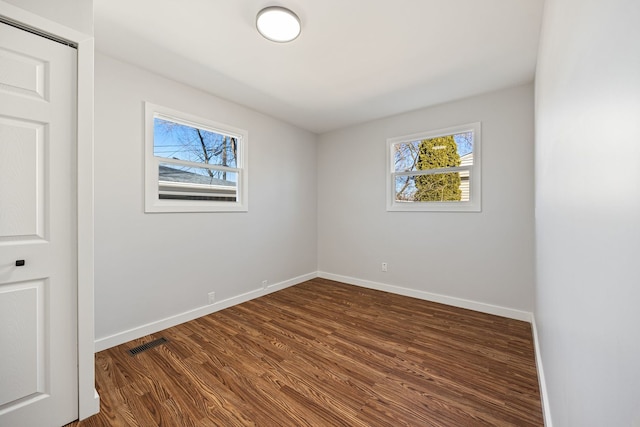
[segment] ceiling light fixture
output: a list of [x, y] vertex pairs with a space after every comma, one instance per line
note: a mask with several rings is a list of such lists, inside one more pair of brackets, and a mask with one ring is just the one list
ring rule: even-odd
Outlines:
[[292, 41], [298, 37], [301, 31], [301, 24], [297, 15], [287, 8], [276, 6], [263, 8], [257, 15], [256, 24], [257, 29], [262, 36], [271, 41], [283, 43]]

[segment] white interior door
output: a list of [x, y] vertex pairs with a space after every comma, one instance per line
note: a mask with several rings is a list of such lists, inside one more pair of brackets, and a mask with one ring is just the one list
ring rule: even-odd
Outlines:
[[77, 78], [75, 49], [37, 35], [0, 23], [0, 427], [60, 426], [76, 419], [78, 414], [77, 321], [76, 150], [76, 104]]

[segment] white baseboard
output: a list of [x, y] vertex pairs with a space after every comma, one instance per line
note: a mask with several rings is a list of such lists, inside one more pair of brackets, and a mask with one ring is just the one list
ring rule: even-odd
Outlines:
[[318, 277], [372, 289], [384, 291], [453, 306], [524, 321], [531, 322], [533, 315], [529, 312], [438, 294], [391, 285], [319, 271], [310, 273], [268, 286], [267, 289], [258, 289], [204, 306], [162, 319], [109, 336], [95, 340], [95, 352], [101, 351], [121, 344], [212, 313], [312, 279]]
[[536, 321], [535, 320], [535, 316], [532, 314], [531, 322], [535, 354], [536, 365], [537, 371], [543, 411], [544, 423], [545, 427], [552, 427], [552, 421], [548, 396], [542, 360]]
[[402, 287], [345, 276], [319, 271], [318, 277], [363, 287], [416, 298], [481, 312], [523, 321], [530, 322], [532, 314], [528, 312], [474, 301]]
[[200, 307], [172, 316], [152, 322], [109, 336], [95, 340], [95, 351], [98, 352], [127, 342], [189, 321], [224, 309], [271, 293], [312, 279], [318, 277], [316, 272], [313, 272], [274, 284], [270, 285], [265, 289], [258, 289], [217, 302], [213, 304]]
[[96, 389], [94, 389], [93, 397], [88, 404], [84, 409], [79, 411], [79, 420], [83, 420], [88, 418], [100, 412], [100, 397]]

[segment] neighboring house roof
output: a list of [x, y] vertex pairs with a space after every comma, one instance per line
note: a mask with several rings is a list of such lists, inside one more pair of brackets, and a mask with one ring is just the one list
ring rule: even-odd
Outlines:
[[162, 181], [187, 183], [192, 184], [213, 185], [228, 186], [235, 187], [237, 183], [204, 175], [197, 174], [163, 165], [159, 165], [159, 179]]

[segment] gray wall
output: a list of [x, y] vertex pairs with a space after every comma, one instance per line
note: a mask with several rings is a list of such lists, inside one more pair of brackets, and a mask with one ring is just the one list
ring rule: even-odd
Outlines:
[[547, 0], [536, 81], [536, 207], [537, 285], [535, 314], [552, 417], [554, 426], [640, 426], [640, 279], [638, 275], [638, 259], [640, 255], [640, 28], [640, 2], [633, 0]]
[[[98, 340], [187, 312], [206, 305], [208, 292], [215, 291], [217, 301], [236, 297], [261, 288], [263, 279], [274, 285], [316, 271], [316, 136], [251, 110], [99, 54], [96, 59], [95, 144], [95, 294], [96, 336]], [[144, 163], [143, 148], [143, 101], [151, 102], [247, 130], [249, 134], [249, 213], [203, 213], [145, 214], [143, 194]], [[117, 338], [108, 345], [123, 341]], [[123, 335], [125, 341], [132, 337]]]
[[[530, 312], [533, 308], [534, 285], [533, 144], [533, 86], [530, 84], [387, 118], [320, 136], [318, 148], [318, 267], [321, 272], [392, 286], [408, 294], [420, 296], [420, 292], [440, 295]], [[414, 212], [387, 212], [385, 202], [386, 176], [386, 138], [464, 124], [482, 121], [482, 213]], [[388, 262], [389, 272], [381, 273], [380, 262]]]

